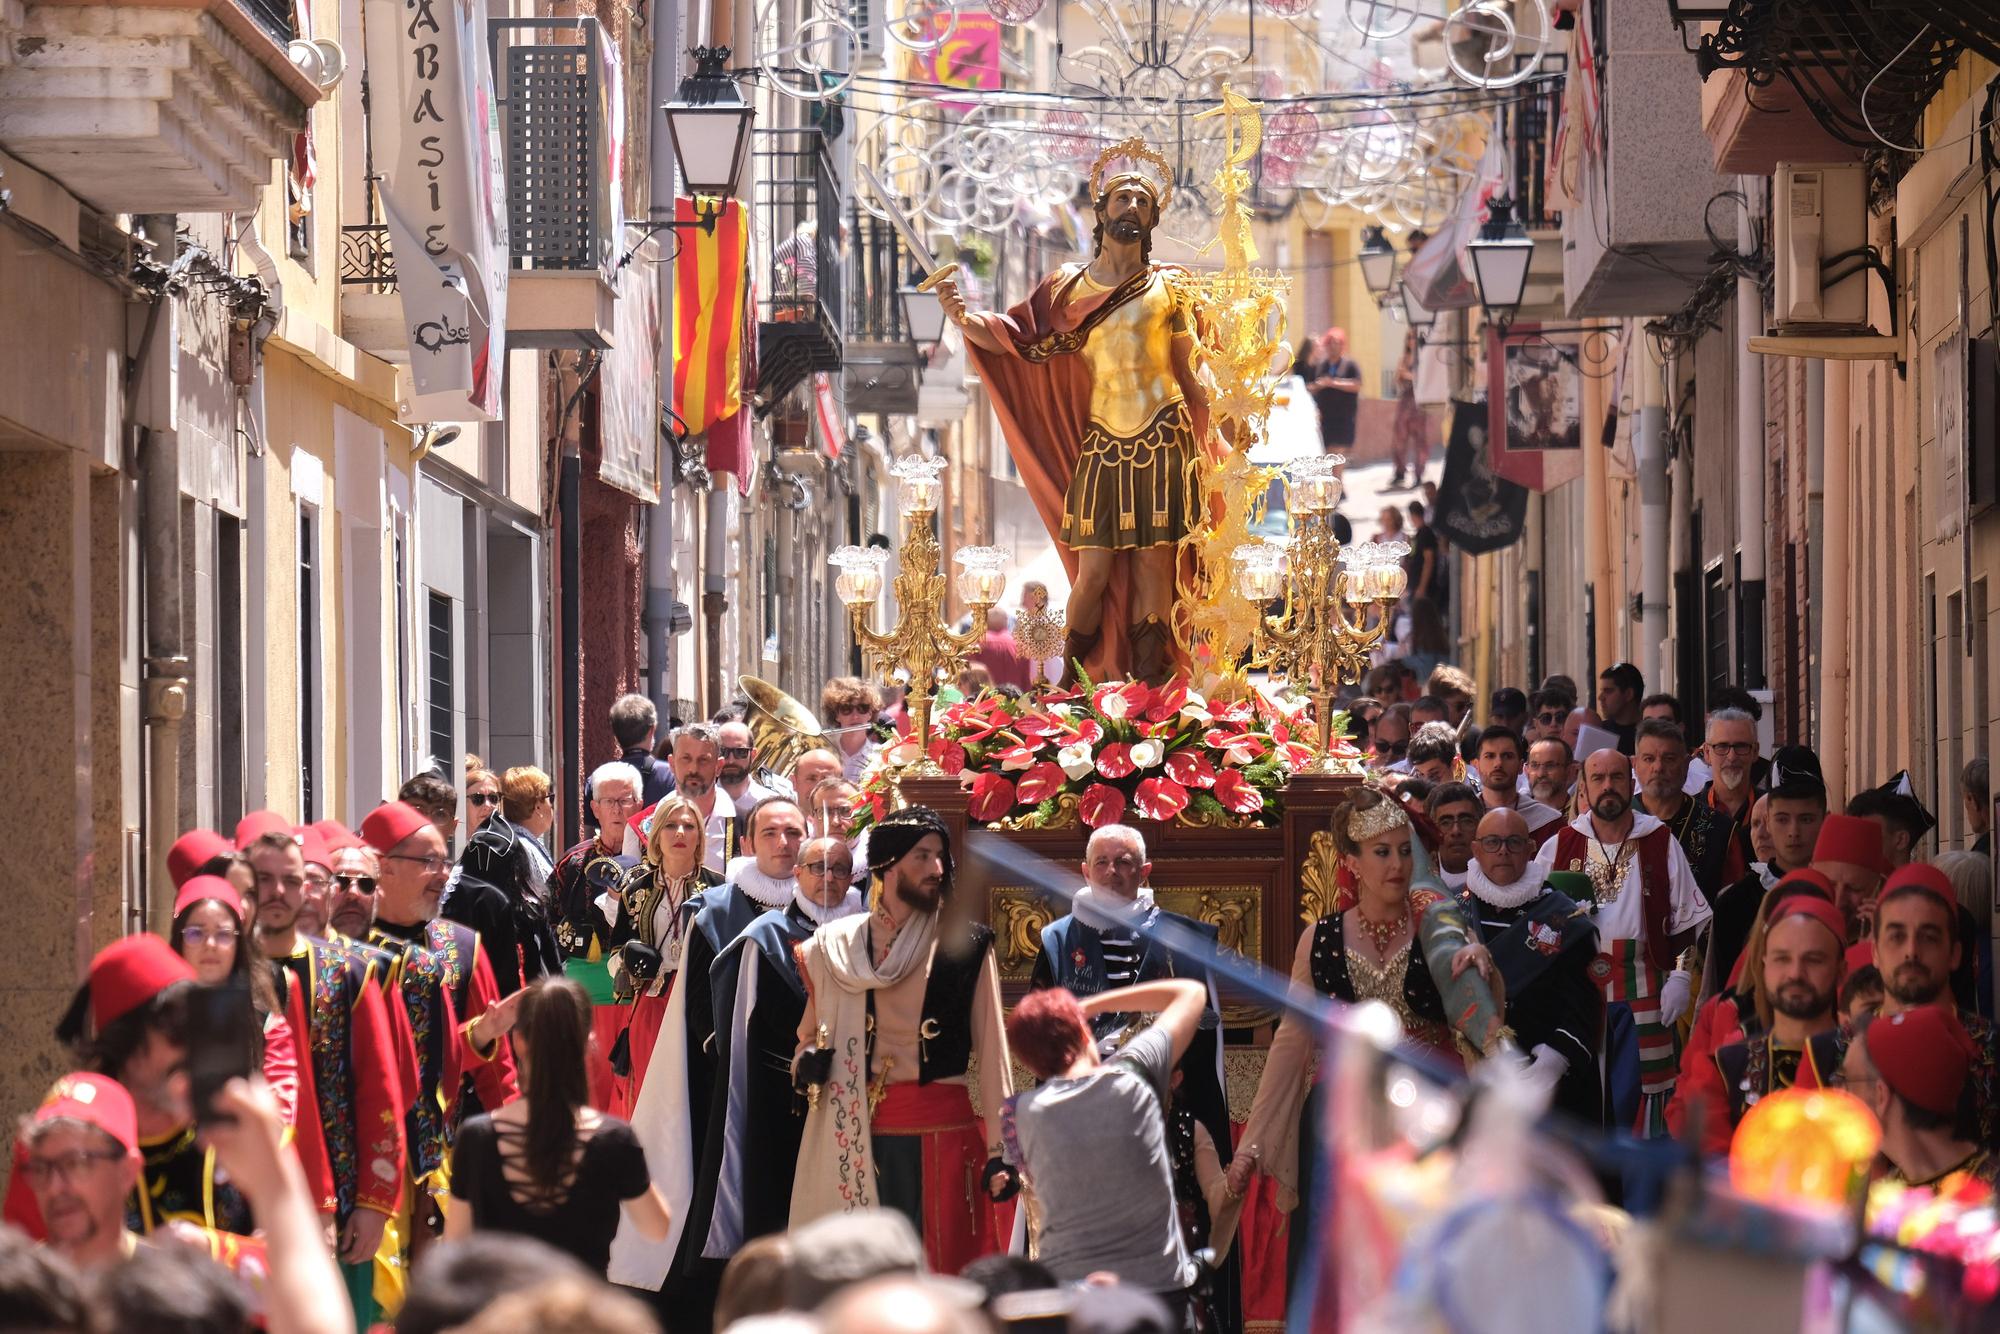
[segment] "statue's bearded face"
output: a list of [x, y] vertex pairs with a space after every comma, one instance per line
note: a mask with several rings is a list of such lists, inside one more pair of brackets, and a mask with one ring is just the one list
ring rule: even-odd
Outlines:
[[1129, 244], [1138, 243], [1149, 234], [1157, 223], [1157, 209], [1151, 192], [1136, 184], [1121, 184], [1109, 190], [1099, 203], [1097, 210], [1104, 233], [1119, 242]]

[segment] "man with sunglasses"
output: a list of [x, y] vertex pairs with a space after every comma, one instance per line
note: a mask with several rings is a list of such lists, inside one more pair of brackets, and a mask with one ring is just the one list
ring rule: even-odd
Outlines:
[[328, 921], [331, 930], [338, 937], [355, 941], [365, 940], [375, 917], [375, 902], [380, 872], [378, 855], [373, 848], [362, 844], [343, 848], [333, 855]]
[[1566, 894], [1550, 885], [1549, 864], [1534, 859], [1536, 844], [1519, 812], [1504, 808], [1487, 811], [1478, 824], [1461, 900], [1477, 917], [1482, 938], [1504, 978], [1508, 1021], [1523, 1049], [1531, 1054], [1530, 1079], [1552, 1092], [1554, 1106], [1591, 1124], [1602, 1123], [1602, 1101], [1597, 1062], [1602, 1004], [1589, 970], [1596, 956], [1596, 930], [1589, 916]]
[[759, 782], [757, 776], [758, 753], [748, 724], [740, 719], [721, 723], [715, 730], [719, 762], [715, 782], [738, 811], [747, 811], [766, 798], [780, 795], [791, 796], [788, 783], [785, 790]]
[[1373, 749], [1373, 768], [1389, 772], [1407, 772], [1409, 767], [1407, 758], [1412, 728], [1410, 705], [1399, 703], [1390, 706], [1376, 719], [1371, 729]]

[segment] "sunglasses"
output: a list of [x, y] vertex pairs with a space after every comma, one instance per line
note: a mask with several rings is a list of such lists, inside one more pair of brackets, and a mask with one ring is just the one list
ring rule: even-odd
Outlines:
[[376, 892], [377, 883], [374, 877], [358, 875], [335, 875], [332, 882], [344, 891], [355, 891], [371, 895]]
[[1476, 840], [1477, 845], [1486, 852], [1496, 854], [1504, 851], [1523, 852], [1534, 845], [1528, 836], [1516, 836], [1486, 836]]
[[1568, 716], [1566, 712], [1558, 710], [1545, 710], [1536, 715], [1537, 721], [1546, 726], [1559, 726], [1566, 722]]
[[1409, 745], [1408, 741], [1394, 742], [1384, 742], [1378, 741], [1375, 747], [1378, 753], [1385, 754], [1400, 758], [1407, 755]]
[[499, 794], [479, 793], [469, 793], [466, 799], [469, 805], [480, 806], [491, 806], [499, 804], [501, 798]]
[[753, 747], [747, 746], [732, 746], [720, 748], [721, 756], [731, 758], [749, 758], [753, 752]]

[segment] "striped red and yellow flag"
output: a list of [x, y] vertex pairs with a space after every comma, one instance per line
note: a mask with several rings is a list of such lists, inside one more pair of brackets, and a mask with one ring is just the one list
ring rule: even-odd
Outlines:
[[690, 225], [697, 217], [693, 199], [676, 198], [676, 220], [684, 225], [679, 232], [681, 244], [675, 263], [673, 340], [674, 376], [674, 409], [692, 432], [705, 431], [710, 425], [739, 411], [743, 405], [741, 354], [748, 240], [747, 216], [739, 200], [725, 200], [713, 233]]

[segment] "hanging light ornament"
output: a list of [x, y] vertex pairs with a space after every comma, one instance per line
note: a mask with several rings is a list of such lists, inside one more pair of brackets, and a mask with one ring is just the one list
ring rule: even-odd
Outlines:
[[1324, 131], [1319, 116], [1309, 109], [1294, 106], [1282, 108], [1264, 119], [1264, 155], [1267, 162], [1274, 157], [1284, 159], [1295, 167], [1308, 159], [1321, 142]]

